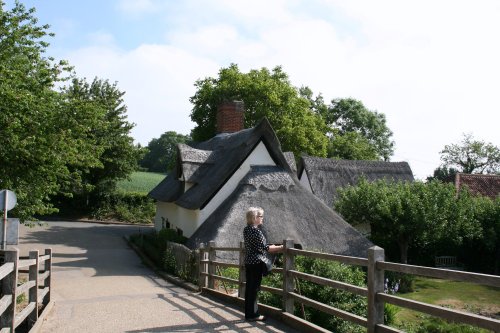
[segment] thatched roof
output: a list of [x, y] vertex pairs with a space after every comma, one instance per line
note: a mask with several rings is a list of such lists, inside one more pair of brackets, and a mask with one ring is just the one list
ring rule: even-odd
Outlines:
[[410, 166], [407, 162], [361, 161], [363, 160], [338, 160], [316, 157], [302, 156], [301, 163], [299, 170], [299, 177], [302, 178], [305, 171], [311, 186], [312, 192], [331, 208], [336, 198], [338, 188], [344, 187], [348, 185], [355, 185], [361, 177], [365, 177], [369, 181], [374, 181], [380, 179], [385, 179], [393, 181], [413, 181], [414, 179]]
[[306, 249], [317, 250], [339, 254], [366, 257], [368, 248], [373, 245], [355, 229], [342, 219], [342, 217], [301, 186], [296, 176], [280, 167], [269, 167], [255, 166], [240, 182], [236, 190], [203, 224], [189, 239], [187, 246], [193, 248], [203, 243], [214, 240], [218, 246], [238, 247], [243, 238], [242, 233], [246, 224], [245, 213], [249, 206], [259, 206], [263, 208], [265, 217], [263, 228], [269, 243], [280, 243], [285, 239], [292, 239]]
[[469, 174], [457, 173], [455, 176], [455, 185], [458, 190], [465, 185], [466, 185], [471, 193], [489, 197], [494, 199], [500, 195], [500, 175]]
[[[202, 209], [240, 166], [246, 158], [261, 141], [265, 144], [272, 158], [277, 165], [281, 165], [288, 171], [292, 171], [286, 159], [281, 150], [280, 145], [272, 128], [265, 117], [256, 127], [233, 133], [226, 133], [220, 134], [209, 140], [201, 143], [195, 143], [190, 145], [178, 144], [178, 154], [177, 169], [170, 174], [155, 188], [149, 194], [153, 199], [166, 202], [173, 202], [182, 207], [189, 209]], [[187, 182], [195, 184], [183, 194], [179, 189], [184, 187], [180, 179], [183, 175]]]

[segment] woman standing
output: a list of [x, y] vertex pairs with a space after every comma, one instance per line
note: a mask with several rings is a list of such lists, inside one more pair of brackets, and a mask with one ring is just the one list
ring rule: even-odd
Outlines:
[[246, 253], [245, 254], [246, 283], [245, 296], [245, 319], [249, 321], [264, 321], [266, 318], [258, 313], [257, 298], [257, 293], [260, 289], [262, 279], [265, 269], [265, 260], [268, 252], [273, 253], [281, 252], [284, 246], [268, 245], [264, 236], [260, 228], [263, 222], [264, 212], [262, 208], [258, 207], [250, 207], [247, 211], [246, 215], [247, 225], [244, 229], [243, 233]]

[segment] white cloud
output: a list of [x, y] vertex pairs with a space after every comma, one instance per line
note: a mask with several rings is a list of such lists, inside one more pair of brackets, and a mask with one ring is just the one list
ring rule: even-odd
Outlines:
[[[238, 1], [223, 0], [214, 2], [186, 1], [169, 10], [183, 19], [170, 21], [170, 30], [166, 31], [168, 44], [142, 45], [128, 52], [103, 46], [76, 50], [67, 57], [79, 72], [119, 81], [119, 87], [127, 92], [126, 97], [130, 120], [138, 124], [133, 134], [143, 144], [169, 130], [187, 133], [194, 125], [188, 120], [191, 106], [188, 100], [194, 93], [195, 79], [216, 75], [219, 68], [234, 61], [244, 70], [282, 65], [295, 86], [308, 85], [317, 93], [322, 92], [326, 100], [338, 97], [352, 97], [362, 100], [367, 107], [385, 114], [396, 141], [395, 160], [408, 160], [417, 177], [425, 178], [440, 164], [438, 152], [447, 144], [459, 141], [462, 133], [471, 131], [476, 138], [500, 144], [500, 115], [497, 96], [500, 87], [500, 45], [495, 41], [500, 40], [500, 6], [497, 2], [484, 0], [473, 3], [462, 1], [344, 1], [336, 0], [307, 2], [293, 1]], [[123, 8], [140, 12], [154, 7], [151, 1], [121, 1]], [[322, 12], [316, 16], [310, 7], [307, 13], [299, 8], [303, 5], [318, 6]], [[111, 38], [106, 45], [114, 45]]]
[[117, 81], [119, 89], [126, 92], [124, 97], [128, 110], [128, 120], [137, 124], [132, 133], [137, 142], [146, 145], [152, 138], [156, 138], [165, 132], [171, 130], [186, 134], [194, 127], [189, 118], [191, 107], [189, 99], [195, 92], [193, 84], [200, 76], [208, 70], [211, 75], [215, 75], [218, 69], [218, 65], [214, 63], [187, 53], [183, 50], [163, 45], [143, 45], [129, 52], [119, 51], [113, 48], [99, 47], [91, 47], [79, 50], [67, 56], [75, 66], [79, 76], [90, 78], [97, 76], [104, 79], [108, 79], [112, 82]]

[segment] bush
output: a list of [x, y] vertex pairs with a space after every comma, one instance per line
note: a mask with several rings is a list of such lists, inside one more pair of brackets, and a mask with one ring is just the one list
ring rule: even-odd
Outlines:
[[102, 219], [115, 219], [121, 221], [136, 223], [152, 223], [155, 213], [155, 205], [153, 200], [146, 195], [139, 193], [114, 192], [111, 194], [103, 196], [97, 201], [95, 206], [90, 213], [93, 218]]
[[192, 281], [193, 277], [187, 279], [186, 272], [178, 271], [175, 258], [173, 252], [167, 246], [167, 242], [173, 242], [183, 244], [187, 241], [188, 238], [178, 235], [176, 231], [172, 229], [163, 229], [158, 232], [155, 230], [147, 234], [135, 234], [129, 237], [131, 242], [132, 242], [142, 249], [149, 258], [154, 262], [156, 266], [172, 274], [183, 277], [184, 279]]
[[[311, 282], [300, 280], [296, 280], [296, 292], [304, 296], [336, 308], [358, 315], [366, 317], [367, 313], [367, 301], [365, 297], [360, 296], [344, 291], [333, 288], [321, 286]], [[336, 262], [299, 256], [297, 256], [295, 262], [296, 269], [302, 272], [319, 276], [347, 283], [358, 286], [365, 286], [365, 274], [361, 269]], [[294, 312], [297, 317], [306, 317], [306, 320], [332, 331], [349, 333], [356, 332], [364, 332], [367, 330], [362, 327], [350, 322], [309, 307], [302, 308], [297, 302]], [[276, 307], [281, 308], [282, 304], [282, 300], [280, 296], [265, 292], [261, 292], [259, 299], [261, 303]], [[281, 274], [271, 274], [263, 279], [263, 284], [277, 288], [282, 288], [283, 281]], [[393, 322], [396, 309], [390, 309], [387, 316], [388, 324]]]
[[409, 274], [399, 273], [400, 272], [385, 271], [385, 278], [389, 280], [388, 286], [389, 292], [394, 287], [396, 283], [398, 284], [398, 288], [397, 292], [402, 293], [414, 292], [413, 291], [413, 283], [415, 279], [415, 276]]

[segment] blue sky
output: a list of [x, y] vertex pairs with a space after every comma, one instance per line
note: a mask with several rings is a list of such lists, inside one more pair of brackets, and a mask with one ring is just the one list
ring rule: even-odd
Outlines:
[[[471, 133], [475, 138], [500, 145], [500, 110], [499, 106], [500, 76], [500, 2], [495, 0], [466, 1], [462, 0], [377, 0], [308, 0], [251, 0], [191, 0], [177, 1], [143, 0], [70, 1], [66, 0], [21, 0], [28, 7], [35, 7], [39, 23], [51, 25], [50, 31], [57, 35], [50, 40], [49, 55], [70, 61], [79, 77], [108, 79], [124, 91], [130, 121], [136, 124], [132, 134], [136, 141], [144, 145], [168, 130], [188, 134], [194, 126], [189, 117], [191, 106], [189, 99], [195, 92], [194, 83], [197, 79], [216, 75], [220, 68], [236, 62], [243, 71], [281, 65], [295, 87], [307, 85], [316, 93], [322, 93], [326, 101], [336, 98], [351, 97], [361, 100], [368, 108], [385, 114], [397, 146], [392, 161], [408, 161], [417, 178], [424, 179], [440, 164], [439, 153], [446, 144], [460, 142], [463, 133]], [[6, 7], [11, 7], [14, 1], [8, 0]]]

